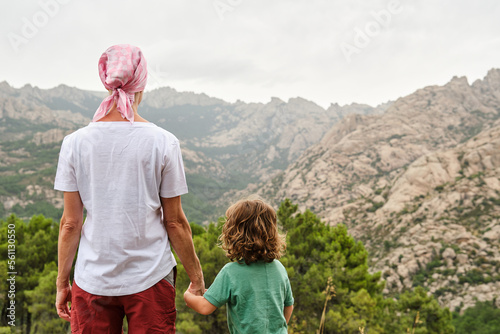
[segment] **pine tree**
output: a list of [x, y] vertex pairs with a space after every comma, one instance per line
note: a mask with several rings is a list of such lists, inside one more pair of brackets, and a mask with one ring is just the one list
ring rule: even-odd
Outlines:
[[370, 333], [377, 333], [381, 331], [380, 327], [374, 322], [376, 302], [381, 299], [381, 292], [384, 286], [380, 279], [380, 273], [372, 274], [368, 272], [367, 258], [368, 254], [361, 242], [356, 242], [352, 237], [348, 235], [346, 227], [342, 225], [331, 227], [322, 222], [318, 217], [308, 210], [303, 213], [298, 212], [298, 206], [293, 204], [287, 199], [281, 205], [278, 211], [278, 221], [287, 234], [287, 252], [282, 262], [287, 269], [295, 299], [293, 322], [289, 325], [294, 332], [313, 333], [318, 328], [325, 297], [323, 293], [330, 276], [335, 287], [336, 295], [331, 301], [326, 314], [325, 333], [356, 333], [360, 327], [370, 328]]
[[473, 307], [466, 309], [463, 315], [454, 314], [453, 324], [455, 325], [457, 334], [495, 334], [500, 333], [500, 309], [496, 307], [493, 302], [479, 302]]
[[28, 309], [31, 315], [32, 322], [31, 327], [31, 333], [66, 333], [70, 327], [68, 322], [61, 320], [57, 314], [54, 304], [57, 290], [55, 283], [57, 276], [57, 265], [53, 262], [48, 263], [41, 274], [37, 287], [33, 289], [25, 292], [29, 305]]
[[[315, 333], [319, 327], [322, 311], [325, 310], [324, 333], [359, 333], [361, 328], [365, 334], [388, 333], [405, 333], [415, 325], [415, 333], [441, 333], [446, 334], [454, 332], [449, 310], [440, 307], [436, 299], [421, 288], [403, 293], [396, 301], [384, 297], [382, 293], [384, 286], [380, 273], [369, 274], [367, 262], [368, 254], [361, 242], [356, 242], [348, 233], [345, 225], [329, 226], [308, 210], [303, 213], [298, 212], [298, 206], [293, 204], [288, 199], [281, 203], [278, 213], [279, 222], [287, 234], [287, 255], [281, 260], [287, 269], [295, 299], [293, 322], [289, 324], [293, 333]], [[325, 305], [325, 288], [329, 283], [329, 277], [335, 288], [335, 296]]]
[[[34, 289], [39, 285], [45, 265], [57, 261], [58, 224], [51, 219], [46, 219], [43, 215], [33, 216], [30, 221], [26, 223], [14, 215], [10, 215], [6, 220], [1, 222], [0, 233], [0, 252], [7, 255], [7, 245], [8, 247], [7, 234], [8, 226], [15, 226], [15, 243], [16, 247], [15, 260], [15, 269], [10, 271], [15, 271], [16, 293], [15, 297], [16, 303], [16, 327], [24, 333], [28, 333], [31, 331], [32, 319], [32, 315], [29, 309], [30, 302], [27, 298], [26, 292]], [[0, 299], [0, 304], [2, 316], [1, 325], [6, 326], [6, 308], [9, 301], [6, 294], [8, 290], [2, 290], [3, 295]], [[2, 282], [6, 280], [7, 271], [0, 272], [0, 279]], [[55, 294], [54, 298], [47, 302], [54, 310]]]

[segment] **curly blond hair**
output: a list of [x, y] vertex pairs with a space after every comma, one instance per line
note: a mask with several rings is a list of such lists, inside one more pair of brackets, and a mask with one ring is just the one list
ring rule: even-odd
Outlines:
[[223, 227], [220, 239], [222, 243], [221, 247], [226, 251], [226, 256], [233, 261], [240, 261], [244, 260], [246, 264], [262, 260], [266, 262], [270, 262], [281, 257], [286, 247], [285, 238], [278, 230], [275, 210], [269, 205], [260, 199], [248, 199], [241, 200], [229, 207], [226, 213], [226, 221]]

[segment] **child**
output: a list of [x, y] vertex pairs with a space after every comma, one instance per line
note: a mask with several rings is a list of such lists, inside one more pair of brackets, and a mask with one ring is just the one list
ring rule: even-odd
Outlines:
[[286, 244], [277, 229], [276, 214], [272, 207], [262, 201], [263, 200], [242, 200], [231, 206], [226, 212], [226, 220], [220, 238], [222, 242], [222, 247], [232, 262], [225, 265], [221, 270], [210, 287], [203, 296], [196, 296], [187, 290], [184, 295], [187, 306], [204, 315], [210, 314], [222, 305], [227, 304], [227, 319], [230, 333], [287, 333], [287, 324], [292, 314], [294, 301], [289, 280], [284, 266], [278, 261]]

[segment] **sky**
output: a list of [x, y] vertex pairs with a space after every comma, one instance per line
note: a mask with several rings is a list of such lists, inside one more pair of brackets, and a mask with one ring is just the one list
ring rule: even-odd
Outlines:
[[228, 101], [267, 102], [274, 96], [286, 101], [290, 98], [301, 97], [327, 108], [331, 103], [348, 104], [354, 102], [376, 105], [405, 96], [424, 86], [445, 84], [454, 76], [466, 76], [470, 83], [485, 76], [490, 68], [500, 68], [500, 1], [428, 0], [151, 0], [34, 0], [12, 1], [1, 0], [0, 19], [0, 79], [17, 88], [29, 84], [43, 88], [51, 88], [63, 84], [87, 90], [104, 91], [98, 75], [97, 63], [100, 56], [110, 45], [127, 43], [141, 47], [147, 60], [149, 76], [146, 91], [166, 86], [182, 91], [202, 93]]

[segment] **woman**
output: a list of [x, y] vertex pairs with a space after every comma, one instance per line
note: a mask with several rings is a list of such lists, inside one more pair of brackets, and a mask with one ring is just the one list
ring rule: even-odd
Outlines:
[[[104, 52], [99, 61], [99, 72], [101, 80], [110, 94], [101, 104], [89, 125], [67, 136], [62, 144], [54, 188], [64, 192], [64, 210], [60, 226], [56, 307], [60, 317], [71, 322], [72, 332], [83, 333], [121, 333], [123, 319], [126, 315], [130, 333], [175, 333], [175, 260], [170, 250], [171, 244], [184, 266], [192, 282], [192, 292], [201, 296], [204, 291], [203, 273], [193, 245], [189, 224], [182, 210], [180, 196], [188, 192], [179, 143], [175, 136], [142, 118], [137, 112], [147, 80], [146, 62], [140, 49], [130, 45], [114, 45]], [[78, 247], [73, 286], [70, 285], [70, 271]], [[83, 225], [83, 209], [87, 209], [87, 217]], [[67, 306], [71, 301], [71, 311]]]

